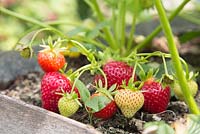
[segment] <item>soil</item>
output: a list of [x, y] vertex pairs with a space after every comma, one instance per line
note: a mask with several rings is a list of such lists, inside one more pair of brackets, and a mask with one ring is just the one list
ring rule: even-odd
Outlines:
[[[143, 130], [145, 122], [155, 121], [159, 121], [162, 120], [170, 124], [178, 120], [184, 120], [186, 114], [190, 112], [189, 111], [187, 106], [184, 102], [176, 100], [175, 98], [172, 98], [169, 104], [168, 109], [164, 112], [156, 114], [151, 114], [145, 113], [141, 111], [138, 111], [133, 118], [129, 119], [127, 119], [121, 114], [119, 110], [118, 110], [116, 115], [112, 118], [108, 120], [101, 120], [94, 118], [93, 117], [92, 122], [90, 122], [89, 117], [86, 111], [82, 108], [80, 108], [76, 114], [71, 117], [69, 117], [73, 119], [86, 124], [92, 124], [96, 129], [100, 131], [104, 134], [141, 134]], [[35, 72], [31, 72], [27, 74], [22, 76], [18, 76], [8, 88], [4, 90], [0, 91], [0, 93], [14, 98], [19, 99], [27, 103], [41, 107], [40, 90], [40, 85], [41, 79], [43, 75], [42, 73]], [[92, 79], [93, 79], [91, 75], [88, 73], [84, 73], [84, 74], [81, 78], [82, 81], [89, 87], [90, 87]], [[74, 64], [70, 63], [68, 68], [69, 68], [73, 67], [74, 69], [79, 67], [83, 65], [84, 64], [79, 64], [84, 62], [86, 63], [83, 58], [79, 58], [78, 60], [70, 60], [74, 62]], [[200, 92], [199, 90], [195, 98], [199, 106], [200, 106]]]

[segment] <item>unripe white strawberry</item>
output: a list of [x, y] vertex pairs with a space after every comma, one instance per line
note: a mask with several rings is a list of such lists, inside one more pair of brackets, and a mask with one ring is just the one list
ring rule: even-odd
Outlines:
[[114, 98], [117, 105], [120, 109], [122, 113], [126, 118], [130, 118], [134, 116], [137, 111], [143, 106], [144, 102], [144, 98], [143, 94], [139, 91], [134, 91], [127, 89], [122, 89], [118, 91]]

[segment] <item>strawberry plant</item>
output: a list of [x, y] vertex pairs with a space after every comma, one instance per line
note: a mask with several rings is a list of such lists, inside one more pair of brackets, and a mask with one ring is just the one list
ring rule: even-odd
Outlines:
[[[96, 0], [84, 0], [93, 11], [95, 19], [90, 22], [95, 25], [88, 27], [83, 24], [66, 33], [46, 23], [13, 12], [0, 6], [0, 10], [4, 13], [18, 18], [36, 25], [41, 28], [35, 32], [29, 44], [25, 45], [21, 42], [19, 43], [24, 45], [21, 51], [22, 56], [26, 57], [32, 57], [34, 53], [32, 46], [34, 40], [39, 33], [47, 31], [52, 34], [52, 41], [43, 41], [43, 44], [47, 43], [44, 50], [40, 51], [38, 55], [38, 62], [45, 73], [41, 85], [41, 94], [43, 107], [54, 112], [58, 112], [58, 108], [62, 115], [66, 116], [70, 116], [78, 110], [80, 101], [90, 116], [106, 120], [113, 117], [119, 109], [126, 118], [132, 118], [139, 110], [151, 113], [158, 113], [166, 111], [170, 100], [170, 84], [174, 84], [172, 87], [178, 98], [183, 98], [187, 104], [191, 113], [200, 114], [199, 109], [193, 97], [197, 89], [196, 84], [190, 91], [187, 79], [189, 75], [189, 71], [187, 63], [179, 56], [169, 22], [177, 15], [190, 0], [184, 0], [168, 18], [160, 0], [151, 0], [147, 1], [141, 0], [122, 0], [118, 1], [112, 0], [104, 0], [111, 12], [111, 16], [105, 16], [100, 7], [100, 3]], [[156, 28], [153, 32], [140, 42], [137, 42], [135, 31], [136, 25], [140, 15], [143, 11], [153, 7], [157, 10], [161, 25]], [[145, 53], [141, 50], [149, 44], [149, 43], [162, 29], [168, 43], [169, 53], [163, 53], [158, 51], [150, 53]], [[67, 65], [63, 55], [73, 57], [75, 51], [75, 56], [80, 54], [86, 57], [89, 63], [75, 70], [65, 70]], [[160, 57], [163, 61], [164, 71], [159, 78], [151, 75], [152, 67], [145, 68], [148, 64], [152, 62], [151, 57]], [[88, 70], [94, 77], [94, 83], [95, 93], [92, 95], [90, 91], [79, 78]], [[165, 59], [171, 59], [174, 70], [171, 75], [168, 71]], [[130, 27], [130, 32], [126, 34], [126, 19], [129, 14], [132, 20]], [[62, 97], [60, 94], [62, 90], [67, 93]], [[175, 86], [177, 82], [181, 87]], [[77, 100], [77, 96], [80, 96], [80, 100]], [[182, 96], [180, 97], [180, 90]]]

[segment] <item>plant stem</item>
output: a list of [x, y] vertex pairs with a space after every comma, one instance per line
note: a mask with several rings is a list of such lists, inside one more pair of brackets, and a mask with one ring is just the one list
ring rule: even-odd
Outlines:
[[[103, 28], [104, 33], [105, 33], [107, 40], [106, 38], [108, 45], [110, 45], [111, 48], [116, 49], [117, 49], [117, 46], [115, 45], [115, 41], [113, 36], [111, 32], [108, 27], [104, 27], [106, 28]], [[97, 14], [98, 17], [100, 21], [103, 21], [101, 22], [105, 21], [104, 17], [101, 11], [100, 10], [99, 6], [96, 0], [92, 0], [92, 1], [94, 8], [93, 8]]]
[[75, 78], [75, 80], [72, 86], [71, 93], [73, 92], [76, 84], [80, 77], [85, 71], [90, 70], [86, 68], [86, 69], [83, 70], [79, 73], [78, 71], [79, 75]]
[[166, 62], [164, 54], [162, 54], [162, 58], [164, 67], [165, 74], [168, 75], [169, 75]]
[[198, 107], [192, 95], [191, 94], [190, 90], [185, 77], [183, 77], [184, 75], [183, 69], [181, 63], [179, 59], [179, 55], [176, 46], [173, 36], [171, 28], [165, 12], [161, 2], [161, 0], [155, 0], [155, 5], [158, 12], [158, 13], [163, 30], [168, 42], [168, 46], [171, 54], [172, 56], [172, 61], [176, 72], [176, 76], [181, 87], [185, 100], [187, 103], [191, 112], [194, 114], [200, 114], [200, 112]]
[[77, 41], [73, 40], [69, 40], [73, 43], [74, 43], [75, 46], [81, 51], [83, 55], [85, 55], [92, 64], [96, 64], [96, 61], [94, 56], [93, 53], [86, 49], [82, 44]]
[[[144, 41], [137, 45], [133, 50], [133, 51], [140, 50], [150, 44], [150, 42], [162, 29], [161, 25], [160, 24], [153, 32], [146, 37]], [[182, 4], [178, 6], [176, 10], [172, 12], [172, 13], [169, 17], [169, 21], [171, 21], [176, 17], [174, 16], [178, 16], [177, 15], [184, 7], [190, 0], [185, 0], [181, 3]]]
[[[143, 60], [147, 60], [149, 58], [153, 56], [158, 56], [159, 57], [163, 56], [165, 58], [172, 58], [171, 54], [163, 53], [159, 51], [156, 51], [152, 53], [137, 53], [137, 56], [145, 56], [147, 57], [143, 58]], [[180, 62], [181, 61], [185, 68], [186, 75], [189, 74], [189, 70], [188, 66], [186, 62], [183, 58], [179, 57]]]
[[112, 21], [113, 29], [114, 37], [116, 40], [118, 35], [117, 30], [117, 23], [116, 25], [117, 20], [116, 7], [112, 8]]
[[134, 4], [135, 4], [134, 8], [136, 8], [134, 10], [136, 11], [133, 12], [132, 21], [130, 34], [128, 40], [127, 47], [128, 53], [126, 54], [130, 54], [132, 46], [134, 43], [133, 42], [135, 30], [136, 25], [136, 21], [139, 13], [141, 11], [140, 7], [141, 5], [140, 0], [135, 0]]
[[105, 86], [103, 86], [107, 89], [108, 88], [108, 84], [106, 75], [101, 68], [98, 68], [99, 72], [100, 71], [104, 78], [105, 82]]
[[132, 42], [134, 38], [135, 27], [136, 21], [136, 16], [134, 13], [133, 15], [132, 18], [133, 16], [132, 21], [131, 29], [130, 33], [127, 45], [127, 50], [129, 51], [131, 48]]
[[83, 36], [74, 36], [76, 37], [72, 37], [71, 39], [76, 40], [78, 40], [82, 42], [90, 43], [96, 46], [97, 47], [98, 47], [103, 50], [106, 49], [106, 46], [103, 44], [95, 40], [90, 39], [86, 38]]
[[68, 76], [70, 78], [77, 75], [78, 73], [79, 75], [79, 72], [84, 70], [88, 70], [92, 68], [92, 64], [89, 64], [85, 65], [78, 69], [74, 72]]
[[30, 17], [28, 17], [24, 15], [11, 11], [3, 7], [0, 7], [0, 11], [5, 14], [12, 16], [27, 22], [37, 25], [41, 27], [48, 28], [54, 30], [56, 33], [62, 37], [66, 36], [60, 31], [49, 25], [39, 21]]
[[116, 24], [117, 28], [117, 32], [116, 34], [117, 36], [117, 41], [118, 39], [117, 43], [119, 48], [122, 48], [125, 44], [125, 22], [126, 6], [126, 0], [121, 0], [123, 1], [120, 1], [118, 6], [119, 12], [117, 20], [117, 26]]

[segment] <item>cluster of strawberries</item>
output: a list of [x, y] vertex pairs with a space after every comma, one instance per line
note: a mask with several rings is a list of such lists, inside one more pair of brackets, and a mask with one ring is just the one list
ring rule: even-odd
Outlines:
[[[111, 61], [106, 63], [103, 67], [103, 72], [105, 73], [107, 84], [107, 89], [112, 88], [113, 93], [108, 94], [108, 92], [101, 90], [97, 90], [94, 94], [90, 96], [91, 99], [97, 96], [103, 96], [104, 100], [101, 108], [97, 111], [92, 111], [92, 108], [88, 107], [87, 111], [90, 111], [95, 117], [103, 119], [107, 119], [112, 117], [116, 112], [119, 107], [122, 113], [125, 117], [129, 118], [133, 117], [136, 112], [141, 108], [145, 111], [151, 113], [158, 113], [166, 110], [170, 97], [170, 90], [169, 86], [162, 87], [162, 84], [154, 80], [154, 78], [148, 79], [144, 81], [142, 86], [140, 89], [134, 90], [127, 86], [123, 86], [129, 84], [132, 77], [133, 77], [132, 82], [137, 81], [137, 76], [133, 72], [133, 68], [125, 63], [120, 61]], [[65, 74], [61, 74], [59, 71], [66, 63], [64, 55], [62, 53], [54, 51], [54, 49], [44, 49], [38, 53], [38, 62], [41, 68], [44, 70], [45, 74], [42, 79], [41, 84], [41, 92], [42, 106], [46, 109], [55, 112], [59, 113], [65, 116], [71, 116], [79, 109], [81, 98], [78, 90], [75, 86], [73, 90], [72, 87], [73, 83]], [[106, 84], [103, 75], [95, 75], [94, 79], [94, 83], [102, 82], [102, 85], [98, 88], [104, 88], [101, 86]], [[116, 87], [113, 90], [113, 85]]]
[[[105, 108], [94, 114], [94, 116], [105, 119], [105, 118], [109, 118], [113, 116], [117, 110], [117, 106], [121, 111], [122, 113], [125, 117], [129, 118], [133, 117], [136, 112], [141, 108], [145, 111], [151, 113], [157, 113], [165, 111], [168, 105], [170, 98], [170, 90], [169, 86], [167, 86], [163, 87], [161, 83], [157, 82], [154, 78], [150, 78], [143, 82], [142, 86], [139, 90], [136, 86], [134, 90], [133, 88], [132, 90], [130, 86], [122, 86], [124, 81], [126, 85], [130, 84], [131, 77], [133, 76], [133, 67], [130, 66], [123, 62], [119, 61], [112, 61], [107, 63], [103, 66], [103, 70], [106, 75], [106, 76], [108, 83], [108, 88], [115, 84], [117, 84], [117, 90], [115, 94], [114, 95], [114, 99], [110, 101]], [[95, 81], [101, 80], [104, 84], [105, 83], [102, 75], [96, 75], [95, 77]], [[135, 74], [133, 82], [138, 80]]]
[[[65, 66], [66, 62], [64, 55], [61, 52], [55, 51], [55, 49], [46, 48], [38, 53], [37, 59], [40, 66], [45, 73], [42, 79], [41, 84], [41, 93], [42, 107], [48, 110], [59, 113], [58, 104], [59, 99], [62, 106], [63, 100], [65, 101], [63, 102], [67, 102], [66, 104], [69, 108], [72, 107], [72, 109], [77, 109], [78, 111], [79, 105], [73, 105], [77, 103], [76, 102], [75, 100], [80, 96], [77, 89], [75, 88], [73, 94], [72, 91], [72, 84], [70, 80], [63, 74], [59, 72], [60, 69]], [[71, 115], [75, 112], [71, 112], [69, 111], [66, 116]], [[62, 99], [60, 98], [63, 97]]]

